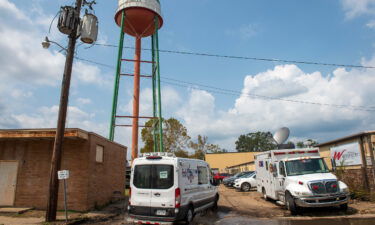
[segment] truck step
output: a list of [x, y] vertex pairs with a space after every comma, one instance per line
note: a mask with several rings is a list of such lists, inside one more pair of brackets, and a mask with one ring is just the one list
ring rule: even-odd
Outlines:
[[276, 205], [277, 204], [281, 206], [285, 206], [285, 203], [281, 201], [276, 201]]

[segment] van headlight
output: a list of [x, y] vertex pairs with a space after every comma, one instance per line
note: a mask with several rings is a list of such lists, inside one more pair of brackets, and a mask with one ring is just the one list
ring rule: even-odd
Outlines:
[[349, 193], [349, 188], [347, 187], [345, 187], [340, 190], [344, 193]]

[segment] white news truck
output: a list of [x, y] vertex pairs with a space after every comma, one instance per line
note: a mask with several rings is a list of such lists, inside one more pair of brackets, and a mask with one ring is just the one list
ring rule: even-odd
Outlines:
[[293, 215], [297, 214], [300, 208], [307, 207], [317, 207], [340, 206], [341, 209], [346, 210], [349, 199], [349, 190], [346, 184], [338, 180], [336, 176], [330, 172], [326, 165], [324, 160], [320, 155], [318, 149], [309, 148], [307, 149], [299, 149], [277, 150], [266, 151], [255, 156], [255, 162], [257, 177], [257, 191], [262, 193], [265, 199], [275, 199], [279, 204], [284, 205], [290, 210]]
[[129, 204], [128, 208], [130, 220], [138, 224], [170, 224], [177, 221], [185, 221], [190, 224], [195, 214], [211, 208], [217, 208], [217, 204], [219, 197], [217, 186], [218, 185], [214, 180], [209, 165], [205, 161], [193, 159], [178, 158], [170, 153], [146, 153], [134, 160], [131, 169], [130, 192]]

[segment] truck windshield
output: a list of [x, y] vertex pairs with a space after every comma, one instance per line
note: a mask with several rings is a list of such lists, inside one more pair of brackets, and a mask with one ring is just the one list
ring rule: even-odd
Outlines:
[[300, 160], [286, 161], [286, 167], [287, 175], [290, 176], [300, 175], [318, 173], [328, 173], [329, 171], [323, 159], [321, 158], [315, 158], [313, 159], [304, 159]]
[[168, 189], [173, 186], [174, 182], [174, 178], [173, 167], [172, 165], [136, 165], [134, 169], [134, 174], [133, 183], [135, 187], [143, 189]]

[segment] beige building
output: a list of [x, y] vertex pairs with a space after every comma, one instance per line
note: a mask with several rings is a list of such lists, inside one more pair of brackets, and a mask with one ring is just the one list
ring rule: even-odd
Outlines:
[[236, 165], [235, 165], [228, 167], [227, 168], [228, 173], [233, 174], [246, 171], [255, 171], [255, 165], [254, 161], [249, 162], [245, 163], [244, 163]]
[[224, 153], [207, 153], [205, 157], [206, 157], [206, 162], [208, 162], [211, 168], [211, 169], [220, 171], [221, 172], [232, 173], [229, 171], [242, 170], [254, 170], [255, 168], [253, 161], [254, 163], [254, 155], [258, 153], [259, 152], [228, 152]]
[[[354, 186], [361, 186], [366, 189], [373, 189], [375, 192], [375, 173], [373, 165], [375, 165], [374, 160], [375, 135], [375, 131], [367, 131], [336, 139], [323, 143], [317, 145], [319, 148], [321, 156], [324, 157], [326, 162], [330, 169], [341, 169], [343, 172], [343, 180], [348, 183]], [[352, 152], [347, 156], [354, 158], [359, 163], [353, 163], [353, 165], [346, 165], [344, 166], [340, 165], [333, 165], [333, 160], [331, 156], [331, 148], [337, 148], [341, 149], [340, 153], [343, 154], [344, 150], [345, 152], [351, 151], [345, 146], [349, 146], [353, 146], [356, 151]], [[342, 154], [341, 157], [345, 157]]]
[[[105, 205], [115, 198], [123, 196], [125, 184], [126, 147], [111, 141], [97, 134], [78, 129], [66, 129], [63, 147], [61, 170], [70, 170], [70, 177], [67, 181], [67, 192], [68, 200], [67, 204], [69, 210], [84, 211]], [[0, 130], [0, 206], [33, 207], [39, 209], [45, 209], [47, 204], [50, 167], [55, 134], [55, 129], [38, 129], [34, 130]], [[63, 210], [63, 188], [62, 183], [60, 181], [58, 208]]]

